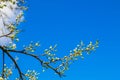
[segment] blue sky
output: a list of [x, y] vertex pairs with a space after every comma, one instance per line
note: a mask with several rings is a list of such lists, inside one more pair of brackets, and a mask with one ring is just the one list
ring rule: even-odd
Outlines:
[[41, 45], [40, 49], [38, 50], [41, 54], [42, 53], [44, 49], [49, 47], [51, 45], [58, 44], [57, 50], [58, 49], [57, 55], [60, 56], [68, 55], [70, 50], [74, 48], [81, 40], [85, 42], [86, 45], [87, 43], [88, 45], [89, 41], [95, 42], [98, 38], [100, 40], [100, 44], [98, 49], [90, 55], [85, 57], [85, 59], [83, 60], [76, 61], [72, 66], [71, 64], [70, 70], [65, 73], [68, 77], [60, 78], [56, 75], [50, 70], [45, 71], [44, 73], [40, 72], [41, 71], [41, 67], [39, 67], [39, 63], [37, 62], [32, 58], [26, 57], [24, 56], [20, 57], [19, 64], [22, 68], [23, 71], [27, 70], [27, 68], [32, 69], [34, 69], [41, 73], [40, 76], [40, 80], [120, 80], [120, 75], [119, 77], [120, 71], [120, 46], [119, 48], [120, 42], [120, 1], [118, 0], [36, 0], [38, 1], [32, 0], [28, 0], [27, 3], [29, 7], [29, 10], [25, 13], [26, 23], [21, 23], [21, 27], [25, 31], [19, 35], [20, 39], [19, 47], [30, 42], [31, 41], [40, 41]]

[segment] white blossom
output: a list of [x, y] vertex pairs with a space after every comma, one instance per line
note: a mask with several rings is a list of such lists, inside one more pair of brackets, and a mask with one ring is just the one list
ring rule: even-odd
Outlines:
[[[20, 6], [18, 6], [18, 4], [17, 0], [0, 0], [0, 46], [8, 46], [10, 42], [11, 44], [12, 40], [13, 36], [14, 37], [16, 33], [15, 32], [13, 28], [15, 27], [10, 27], [10, 25], [14, 25], [17, 24], [17, 18], [20, 18], [19, 23], [22, 18], [23, 20], [23, 15], [22, 17], [18, 17], [23, 14], [23, 8], [22, 10]], [[9, 36], [12, 36], [12, 38], [11, 37]]]

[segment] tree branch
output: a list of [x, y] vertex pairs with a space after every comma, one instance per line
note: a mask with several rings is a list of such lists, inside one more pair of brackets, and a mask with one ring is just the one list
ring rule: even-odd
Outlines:
[[5, 51], [5, 52], [13, 62], [15, 65], [15, 66], [17, 69], [19, 73], [20, 79], [23, 80], [22, 73], [17, 63], [14, 58], [10, 55], [8, 51]]
[[16, 69], [17, 69], [21, 80], [23, 80], [23, 78], [22, 74], [23, 74], [20, 69], [17, 63], [13, 57], [9, 54], [9, 51], [4, 48], [5, 47], [0, 46], [0, 49], [2, 49], [2, 51], [8, 55], [8, 57], [12, 60], [15, 65]]
[[0, 36], [0, 38], [3, 37], [9, 37], [9, 35], [10, 35], [14, 32], [12, 31], [7, 34]]
[[28, 55], [34, 58], [40, 62], [43, 67], [45, 67], [45, 66], [49, 68], [59, 75], [61, 77], [65, 75], [61, 74], [61, 72], [60, 72], [55, 68], [49, 65], [51, 64], [49, 62], [45, 62], [42, 60], [36, 55], [27, 53], [26, 51], [25, 53], [25, 50], [18, 51], [16, 50], [7, 50], [10, 52], [20, 53], [26, 55]]

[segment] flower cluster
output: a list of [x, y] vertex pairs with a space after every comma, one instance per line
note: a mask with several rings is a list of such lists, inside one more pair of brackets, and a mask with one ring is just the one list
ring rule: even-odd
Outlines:
[[81, 43], [78, 45], [77, 46], [73, 51], [70, 51], [70, 55], [66, 56], [65, 56], [60, 60], [62, 60], [62, 64], [61, 64], [57, 67], [58, 71], [62, 74], [64, 74], [65, 71], [68, 70], [70, 64], [72, 64], [76, 59], [77, 61], [80, 56], [83, 60], [84, 58], [83, 53], [85, 53], [89, 54], [93, 51], [98, 47], [99, 41], [97, 40], [95, 44], [91, 44], [93, 43], [91, 41], [90, 44], [85, 47], [85, 46], [81, 40]]
[[40, 45], [40, 43], [39, 42], [35, 42], [35, 44], [32, 40], [31, 42], [28, 46], [24, 46], [24, 50], [27, 52], [35, 52], [37, 46], [38, 48]]
[[[10, 44], [15, 38], [16, 40], [16, 35], [20, 32], [17, 27], [18, 24], [24, 20], [23, 13], [23, 12], [25, 9], [25, 7], [19, 4], [21, 4], [21, 0], [4, 0], [0, 0], [0, 26], [1, 24], [0, 29], [0, 45], [3, 46], [9, 46], [9, 42]], [[22, 0], [23, 1], [25, 0]]]
[[[27, 74], [24, 74], [24, 79], [27, 80], [39, 80], [38, 77], [39, 73], [34, 70], [29, 70], [25, 73]], [[12, 68], [8, 68], [5, 63], [4, 65], [4, 78], [2, 77], [0, 77], [0, 80], [9, 80], [9, 78], [12, 74]], [[21, 80], [18, 78], [14, 79], [17, 80]]]
[[49, 49], [45, 49], [44, 54], [41, 55], [44, 56], [48, 59], [46, 60], [45, 58], [46, 61], [43, 62], [42, 66], [47, 69], [48, 69], [50, 64], [51, 66], [53, 62], [55, 67], [55, 64], [58, 66], [54, 68], [58, 75], [59, 74], [61, 76], [63, 76], [64, 72], [69, 69], [70, 64], [72, 64], [76, 59], [77, 61], [80, 56], [83, 60], [84, 58], [83, 52], [84, 53], [85, 53], [89, 54], [93, 51], [98, 47], [99, 41], [97, 40], [95, 44], [91, 44], [93, 43], [91, 41], [86, 47], [82, 41], [81, 41], [79, 45], [77, 45], [77, 47], [75, 49], [71, 50], [69, 55], [68, 56], [64, 56], [63, 58], [56, 57], [55, 53], [57, 50], [56, 49], [56, 45], [54, 46], [50, 46]]
[[4, 65], [4, 70], [3, 71], [4, 79], [1, 77], [0, 76], [0, 80], [8, 80], [9, 78], [12, 74], [12, 68], [8, 68], [5, 63]]
[[16, 44], [12, 43], [10, 43], [8, 44], [10, 45], [5, 48], [8, 49], [15, 50], [16, 48]]
[[[25, 79], [26, 80], [28, 79], [29, 80], [38, 80], [38, 77], [39, 73], [34, 70], [28, 70], [26, 73], [25, 75], [24, 73]], [[4, 65], [4, 78], [2, 77], [0, 77], [0, 80], [9, 80], [9, 78], [12, 74], [12, 68], [8, 68], [5, 63]], [[16, 80], [21, 80], [18, 78], [16, 78]]]
[[38, 73], [34, 70], [28, 70], [26, 74], [24, 75], [30, 80], [39, 80], [38, 77], [39, 73]]
[[43, 54], [50, 62], [54, 62], [59, 60], [58, 56], [57, 58], [55, 54], [55, 53], [57, 50], [56, 49], [57, 45], [53, 46], [50, 46], [49, 49], [45, 49], [44, 54]]

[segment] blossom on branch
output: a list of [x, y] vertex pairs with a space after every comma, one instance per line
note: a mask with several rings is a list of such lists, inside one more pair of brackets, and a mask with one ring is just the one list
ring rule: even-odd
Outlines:
[[16, 35], [19, 31], [17, 29], [17, 25], [22, 21], [24, 17], [23, 16], [23, 10], [25, 10], [21, 7], [24, 7], [19, 5], [19, 0], [0, 0], [0, 45], [3, 46], [8, 46], [11, 42], [12, 44], [13, 40], [16, 36]]
[[[20, 54], [32, 57], [33, 58], [37, 61], [38, 61], [40, 66], [42, 66], [43, 72], [48, 69], [50, 69], [52, 70], [61, 77], [65, 76], [65, 71], [69, 69], [69, 67], [74, 61], [79, 59], [79, 57], [83, 59], [84, 59], [84, 53], [90, 54], [92, 52], [98, 47], [99, 42], [98, 39], [94, 45], [91, 41], [88, 45], [84, 45], [82, 41], [81, 41], [79, 45], [77, 45], [73, 50], [72, 49], [68, 55], [61, 57], [57, 57], [55, 53], [57, 51], [56, 49], [57, 45], [53, 46], [51, 46], [47, 49], [45, 49], [43, 53], [35, 51], [40, 46], [39, 42], [33, 43], [35, 42], [32, 42], [26, 46], [22, 47], [24, 48], [20, 50], [17, 50], [16, 47], [17, 47], [13, 40], [19, 41], [19, 40], [16, 36], [19, 32], [18, 28], [16, 27], [18, 26], [20, 22], [22, 22], [24, 18], [23, 13], [25, 9], [26, 11], [26, 7], [24, 7], [23, 2], [24, 4], [24, 0], [0, 0], [0, 49], [2, 56], [2, 70], [0, 74], [0, 80], [11, 80], [10, 77], [12, 75], [13, 71], [12, 72], [13, 67], [10, 68], [6, 66], [5, 59], [6, 59], [5, 55], [7, 55], [13, 63], [15, 65], [13, 65], [18, 72], [19, 76], [15, 79], [18, 80], [37, 80], [39, 79], [38, 75], [40, 74], [34, 70], [28, 70], [25, 74], [21, 69], [17, 62], [18, 58], [12, 57], [14, 56], [10, 53]], [[37, 54], [34, 53], [38, 52], [37, 53]]]

